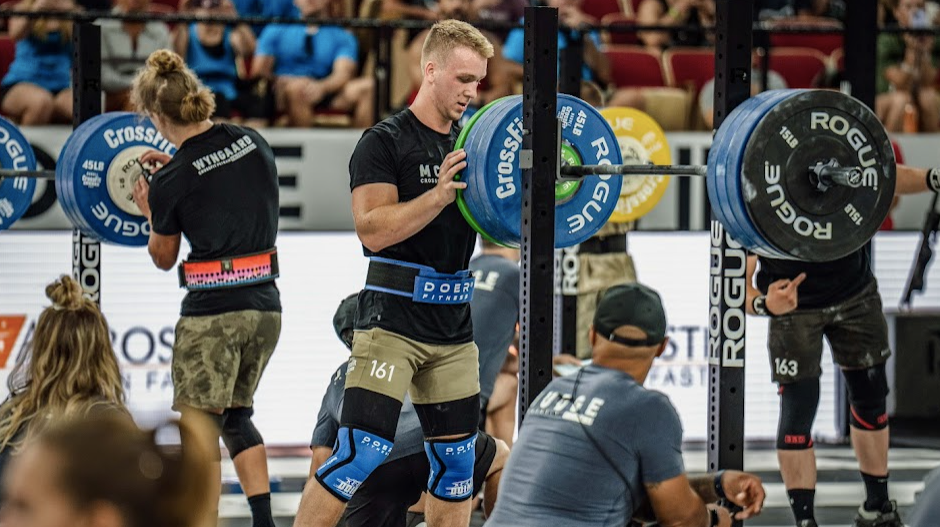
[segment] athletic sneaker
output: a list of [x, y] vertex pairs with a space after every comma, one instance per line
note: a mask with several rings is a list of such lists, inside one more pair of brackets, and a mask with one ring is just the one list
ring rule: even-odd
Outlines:
[[818, 526], [817, 522], [813, 519], [805, 519], [800, 521], [797, 525], [797, 527], [818, 527]]
[[854, 523], [855, 527], [905, 527], [897, 511], [897, 504], [895, 500], [890, 500], [883, 506], [881, 511], [868, 511], [864, 509], [864, 505], [860, 506]]

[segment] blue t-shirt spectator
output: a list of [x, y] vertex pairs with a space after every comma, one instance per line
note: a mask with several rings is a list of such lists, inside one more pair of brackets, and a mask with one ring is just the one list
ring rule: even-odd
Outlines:
[[480, 384], [480, 399], [484, 409], [493, 392], [496, 379], [516, 334], [515, 326], [519, 318], [519, 291], [520, 269], [518, 264], [501, 256], [490, 254], [483, 254], [471, 260], [469, 267], [477, 278], [471, 305], [471, 314], [474, 330], [474, 341], [479, 348]]
[[301, 76], [322, 79], [331, 74], [335, 61], [344, 57], [358, 63], [358, 43], [354, 35], [345, 29], [333, 26], [322, 26], [312, 33], [308, 33], [308, 28], [300, 25], [273, 25], [265, 28], [258, 39], [256, 55], [274, 57], [274, 75], [279, 76]]
[[197, 25], [194, 23], [189, 25], [189, 35], [187, 48], [186, 61], [189, 66], [197, 75], [203, 83], [215, 93], [220, 94], [228, 100], [234, 100], [237, 96], [236, 82], [238, 77], [235, 60], [235, 53], [230, 41], [232, 28], [226, 27], [221, 43], [221, 54], [215, 53], [209, 50], [200, 42], [197, 31]]
[[[524, 29], [518, 28], [510, 31], [503, 45], [503, 57], [508, 60], [521, 64], [524, 62]], [[568, 44], [568, 38], [565, 31], [560, 31], [558, 35], [559, 69], [560, 72], [560, 60], [562, 50], [566, 48]], [[590, 32], [585, 36], [593, 42], [596, 47], [600, 48], [601, 42], [599, 33], [595, 32]], [[585, 64], [582, 70], [582, 80], [593, 80], [593, 75], [589, 67]]]
[[300, 12], [292, 0], [232, 0], [235, 7], [240, 16], [286, 17], [295, 18], [300, 18]]
[[35, 84], [53, 93], [57, 93], [71, 87], [71, 79], [72, 47], [71, 42], [63, 38], [60, 32], [52, 32], [44, 40], [32, 35], [24, 38], [16, 43], [14, 59], [7, 74], [0, 83], [4, 87], [8, 87], [18, 83], [25, 82]]
[[685, 473], [681, 452], [682, 430], [678, 414], [666, 396], [644, 388], [625, 372], [590, 364], [579, 376], [572, 375], [553, 380], [530, 406], [502, 476], [500, 488], [513, 490], [500, 493], [495, 509], [485, 527], [543, 527], [547, 525], [563, 525], [567, 527], [623, 527], [632, 517], [634, 512], [647, 497], [645, 484], [667, 481]]

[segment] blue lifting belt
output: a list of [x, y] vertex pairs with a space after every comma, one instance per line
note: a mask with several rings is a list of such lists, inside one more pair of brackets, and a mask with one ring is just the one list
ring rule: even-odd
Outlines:
[[475, 284], [475, 280], [470, 270], [460, 271], [454, 274], [437, 272], [432, 267], [387, 258], [371, 257], [366, 282], [365, 289], [411, 298], [413, 302], [436, 304], [463, 304], [471, 301]]

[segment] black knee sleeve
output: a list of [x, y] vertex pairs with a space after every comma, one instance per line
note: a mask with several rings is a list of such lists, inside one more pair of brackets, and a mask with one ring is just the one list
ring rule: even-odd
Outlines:
[[477, 432], [480, 416], [480, 401], [479, 394], [464, 399], [434, 404], [415, 404], [415, 408], [426, 437], [433, 438], [447, 436], [471, 434]]
[[889, 391], [885, 369], [885, 365], [881, 364], [870, 368], [859, 370], [843, 370], [849, 395], [850, 409], [850, 425], [861, 430], [872, 431], [884, 429], [888, 426], [888, 418], [886, 408], [886, 397]]
[[780, 399], [780, 415], [778, 424], [777, 449], [782, 450], [804, 450], [814, 447], [811, 433], [820, 397], [820, 386], [819, 379], [814, 377], [780, 385], [779, 391]]
[[221, 436], [232, 460], [242, 452], [255, 446], [263, 445], [263, 438], [252, 422], [253, 407], [226, 409], [223, 413], [223, 422]]

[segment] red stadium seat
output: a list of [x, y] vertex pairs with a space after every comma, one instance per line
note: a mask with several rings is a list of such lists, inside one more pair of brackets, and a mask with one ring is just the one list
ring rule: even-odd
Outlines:
[[772, 48], [781, 47], [794, 47], [811, 48], [821, 52], [825, 55], [829, 55], [835, 50], [843, 47], [843, 36], [840, 34], [807, 34], [785, 33], [771, 33], [770, 40]]
[[[620, 13], [610, 13], [601, 18], [601, 25], [611, 27], [631, 27], [636, 25], [635, 17]], [[627, 45], [635, 45], [640, 43], [636, 32], [622, 32], [610, 31], [605, 33], [607, 34], [607, 40], [610, 44]]]
[[685, 48], [678, 47], [665, 50], [663, 54], [663, 62], [668, 84], [671, 86], [690, 90], [696, 98], [704, 83], [705, 84], [714, 77], [714, 51], [710, 48]]
[[623, 8], [619, 0], [587, 0], [580, 5], [584, 13], [595, 18], [599, 21], [603, 19], [604, 16], [613, 13], [623, 13]]
[[604, 47], [604, 52], [610, 62], [612, 80], [617, 87], [661, 87], [666, 86], [665, 77], [659, 55], [639, 46], [613, 45]]
[[15, 41], [5, 34], [0, 37], [0, 79], [2, 79], [7, 73], [15, 55]]
[[769, 59], [769, 68], [778, 73], [784, 78], [789, 88], [810, 88], [814, 79], [826, 69], [828, 56], [815, 49], [809, 48], [771, 48]]

